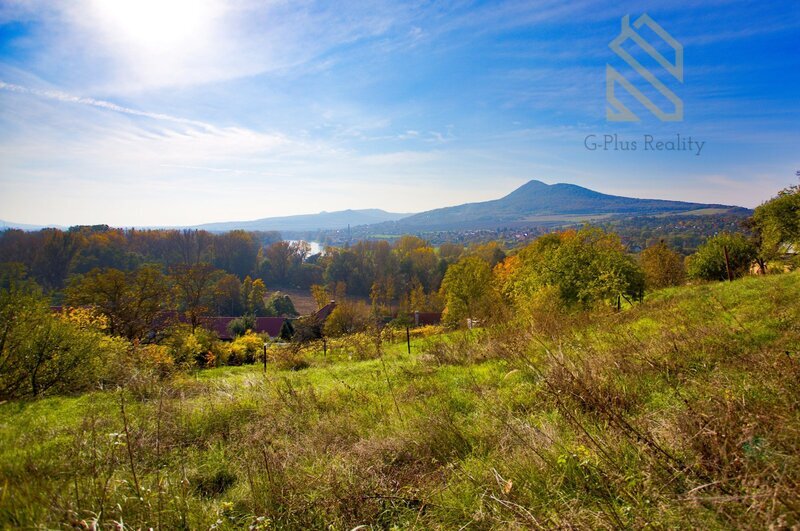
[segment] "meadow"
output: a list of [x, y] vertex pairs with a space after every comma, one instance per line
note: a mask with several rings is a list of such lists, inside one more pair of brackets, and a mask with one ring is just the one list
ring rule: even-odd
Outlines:
[[395, 529], [660, 528], [791, 528], [800, 522], [800, 275], [795, 273], [665, 289], [648, 294], [644, 302], [619, 311], [582, 312], [534, 311], [510, 317], [507, 324], [479, 330], [436, 331], [413, 338], [410, 355], [403, 337], [391, 342], [339, 340], [324, 356], [318, 348], [273, 350], [265, 373], [261, 365], [206, 369], [160, 381], [146, 375], [126, 388], [0, 403], [0, 527], [40, 528], [269, 529]]

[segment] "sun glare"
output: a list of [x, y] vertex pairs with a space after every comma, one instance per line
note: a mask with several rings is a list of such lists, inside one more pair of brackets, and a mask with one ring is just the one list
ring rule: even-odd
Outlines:
[[99, 28], [121, 44], [148, 51], [159, 51], [172, 47], [190, 45], [206, 39], [216, 17], [221, 15], [221, 6], [215, 0], [92, 0], [92, 8], [103, 27]]

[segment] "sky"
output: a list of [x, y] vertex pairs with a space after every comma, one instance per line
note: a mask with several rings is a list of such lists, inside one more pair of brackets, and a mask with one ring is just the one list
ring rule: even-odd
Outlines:
[[[756, 206], [795, 182], [800, 165], [800, 3], [796, 1], [659, 0], [649, 1], [396, 1], [322, 2], [295, 0], [0, 0], [0, 220], [34, 224], [182, 225], [362, 208], [409, 212], [497, 198], [534, 178], [549, 183], [566, 182], [617, 195]], [[662, 121], [617, 83], [614, 94], [639, 120], [621, 123], [607, 120], [607, 67], [612, 66], [665, 113], [673, 105], [608, 45], [621, 33], [626, 14], [633, 25], [645, 13], [683, 47], [682, 76], [670, 72], [633, 39], [624, 40], [622, 47], [684, 104], [681, 121]], [[678, 54], [646, 24], [636, 32], [672, 65]], [[684, 144], [690, 136], [696, 147], [680, 151], [645, 149], [679, 136]], [[606, 136], [617, 139], [617, 149], [587, 149]], [[637, 151], [620, 149], [636, 140]]]

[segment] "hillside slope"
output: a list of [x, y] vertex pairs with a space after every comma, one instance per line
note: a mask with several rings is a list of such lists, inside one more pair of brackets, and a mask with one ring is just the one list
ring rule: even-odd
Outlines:
[[[139, 380], [127, 392], [101, 391], [77, 397], [0, 404], [0, 527], [57, 527], [95, 518], [102, 524], [125, 521], [129, 527], [218, 528], [350, 529], [360, 526], [437, 529], [624, 528], [791, 528], [800, 522], [800, 273], [657, 291], [643, 304], [621, 313], [570, 316], [547, 308], [498, 331], [459, 332], [415, 340], [409, 356], [403, 342], [385, 345], [380, 359], [368, 338], [328, 344], [328, 353], [276, 351], [265, 375], [259, 366], [214, 369], [164, 382]], [[301, 356], [310, 367], [300, 371], [282, 369], [284, 356]]]

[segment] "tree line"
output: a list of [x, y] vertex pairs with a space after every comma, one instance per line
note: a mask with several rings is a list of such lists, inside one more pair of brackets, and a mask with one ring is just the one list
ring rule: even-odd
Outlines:
[[[267, 285], [261, 277], [251, 277], [244, 267], [235, 273], [219, 267], [221, 248], [232, 251], [224, 267], [235, 269], [239, 257], [247, 255], [255, 268], [269, 267], [272, 274], [290, 276], [298, 270], [313, 268], [317, 273], [309, 288], [321, 306], [333, 296], [340, 302], [321, 332], [331, 336], [355, 333], [399, 312], [399, 322], [415, 310], [443, 310], [444, 325], [461, 328], [469, 322], [483, 326], [507, 320], [511, 312], [544, 319], [557, 318], [562, 312], [613, 311], [642, 300], [647, 291], [694, 281], [732, 280], [752, 272], [777, 273], [800, 266], [800, 186], [793, 186], [757, 208], [748, 223], [749, 235], [723, 232], [712, 237], [686, 258], [661, 241], [636, 254], [630, 253], [617, 234], [592, 225], [544, 235], [524, 247], [506, 251], [496, 243], [469, 246], [446, 244], [435, 247], [418, 237], [405, 236], [392, 245], [384, 241], [365, 241], [346, 248], [330, 248], [321, 256], [308, 257], [308, 246], [300, 242], [259, 244], [255, 234], [238, 232], [226, 238], [196, 231], [154, 231], [148, 234], [154, 249], [138, 253], [127, 266], [116, 260], [134, 247], [104, 242], [140, 242], [139, 234], [111, 229], [3, 233], [0, 269], [0, 399], [73, 391], [135, 377], [144, 370], [168, 373], [183, 368], [254, 362], [266, 338], [253, 335], [243, 325], [234, 343], [224, 343], [202, 325], [204, 315], [293, 315], [291, 301], [277, 294], [267, 298]], [[160, 248], [169, 262], [144, 262], [143, 257], [156, 257], [156, 242], [172, 241]], [[55, 313], [50, 306], [55, 291], [69, 309]], [[168, 311], [182, 313], [183, 319], [160, 323]], [[41, 263], [48, 255], [64, 261], [51, 268]], [[105, 248], [109, 253], [83, 253], [88, 248]], [[21, 243], [26, 238], [36, 244], [29, 250]]]

